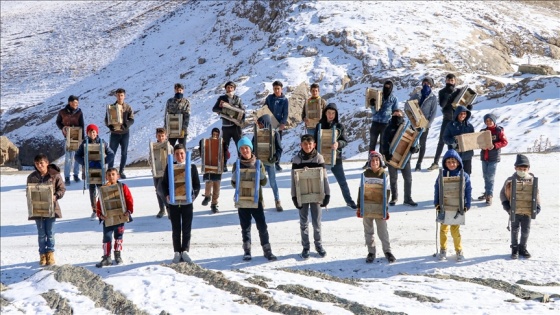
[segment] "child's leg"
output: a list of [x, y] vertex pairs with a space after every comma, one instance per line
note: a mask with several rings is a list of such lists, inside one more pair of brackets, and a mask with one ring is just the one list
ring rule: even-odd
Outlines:
[[174, 252], [181, 252], [181, 215], [179, 207], [175, 205], [169, 205], [169, 219], [171, 220], [172, 232], [172, 240]]
[[525, 216], [519, 216], [521, 217], [520, 221], [521, 229], [520, 246], [526, 246], [527, 242], [530, 232], [531, 218], [532, 217], [528, 216], [523, 215]]
[[442, 250], [446, 250], [447, 246], [447, 234], [449, 231], [449, 225], [441, 224], [440, 227], [440, 247]]
[[45, 234], [45, 247], [44, 247], [46, 252], [54, 252], [55, 248], [54, 226], [56, 219], [54, 218], [45, 218], [44, 220]]
[[397, 183], [398, 177], [398, 170], [389, 164], [388, 167], [390, 180], [391, 200], [398, 200], [398, 187]]
[[344, 172], [342, 161], [340, 161], [335, 164], [331, 169], [331, 171], [335, 177], [341, 189], [342, 194], [344, 199], [347, 204], [351, 204], [354, 203], [351, 196]]
[[112, 235], [114, 230], [114, 226], [108, 227], [106, 227], [104, 223], [103, 226], [103, 250], [104, 256], [109, 256], [111, 255], [111, 251]]
[[280, 200], [279, 198], [279, 194], [277, 185], [276, 180], [276, 170], [274, 165], [270, 166], [269, 165], [265, 165], [265, 169], [268, 175], [268, 181], [273, 191], [273, 193], [275, 200], [276, 201]]
[[378, 236], [381, 241], [382, 245], [383, 253], [386, 253], [391, 252], [391, 248], [389, 238], [388, 228], [387, 225], [387, 221], [382, 219], [375, 219], [375, 221], [377, 228], [377, 232]]
[[465, 173], [469, 174], [470, 177], [472, 170], [472, 160], [470, 159], [468, 160], [463, 160], [463, 168]]
[[258, 207], [257, 209], [251, 209], [251, 213], [253, 217], [255, 220], [256, 226], [259, 232], [259, 236], [261, 244], [261, 245], [265, 246], [263, 245], [269, 244], [269, 236], [266, 223], [265, 218], [263, 207], [261, 202], [259, 202]]
[[181, 221], [182, 219], [181, 227], [182, 235], [181, 248], [181, 252], [185, 251], [189, 252], [190, 248], [191, 233], [193, 216], [193, 204], [187, 205], [181, 205]]
[[451, 225], [451, 233], [453, 240], [456, 253], [457, 252], [462, 251], [461, 239], [460, 230], [460, 225]]
[[322, 211], [320, 205], [316, 203], [312, 203], [314, 204], [310, 204], [310, 209], [311, 213], [313, 230], [314, 242], [315, 246], [318, 247], [322, 245], [321, 228]]
[[253, 210], [246, 208], [238, 208], [238, 213], [240, 224], [242, 231], [242, 239], [243, 243], [251, 243], [251, 211]]
[[206, 180], [205, 183], [205, 188], [204, 197], [210, 197], [212, 194], [213, 186], [212, 181], [208, 180]]
[[221, 182], [219, 181], [212, 181], [212, 199], [211, 204], [213, 205], [217, 205], [218, 203], [219, 198], [220, 194], [220, 186]]
[[114, 226], [113, 233], [115, 241], [114, 244], [114, 251], [122, 251], [122, 247], [124, 231], [125, 231], [124, 223], [121, 223], [120, 225]]
[[368, 253], [370, 253], [374, 254], [375, 252], [375, 243], [374, 232], [373, 219], [371, 218], [363, 218], [364, 234], [365, 242], [368, 248]]
[[94, 184], [90, 184], [88, 188], [89, 190], [89, 194], [90, 200], [91, 208], [95, 213], [96, 205], [96, 185]]
[[301, 209], [299, 209], [299, 215], [300, 219], [299, 221], [300, 225], [301, 243], [303, 248], [308, 249], [310, 248], [309, 233], [308, 224], [309, 226], [308, 214], [309, 216], [309, 203], [303, 203]]
[[153, 179], [154, 185], [156, 191], [156, 195], [160, 211], [165, 209], [165, 204], [164, 200], [160, 194], [158, 192], [158, 187], [160, 183], [162, 180], [162, 178], [158, 178], [154, 177]]
[[512, 223], [511, 230], [511, 246], [514, 247], [518, 246], [518, 236], [519, 232], [520, 222], [522, 216], [518, 215], [515, 215], [515, 219]]
[[410, 201], [412, 200], [411, 195], [412, 179], [410, 161], [408, 161], [405, 165], [405, 166], [401, 171], [402, 176], [404, 181], [404, 201]]
[[46, 252], [46, 236], [45, 219], [41, 218], [42, 219], [35, 219], [35, 222], [37, 227], [38, 237], [38, 241], [39, 253], [41, 254], [45, 254]]

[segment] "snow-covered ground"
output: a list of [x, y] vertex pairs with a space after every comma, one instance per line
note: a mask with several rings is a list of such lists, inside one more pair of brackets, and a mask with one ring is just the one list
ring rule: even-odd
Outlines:
[[[223, 273], [225, 279], [250, 287], [256, 287], [278, 304], [297, 306], [327, 314], [352, 314], [358, 306], [411, 314], [551, 314], [559, 312], [560, 277], [559, 210], [560, 206], [558, 185], [560, 153], [528, 154], [532, 171], [539, 177], [542, 213], [532, 223], [528, 249], [534, 257], [530, 259], [510, 260], [509, 233], [506, 229], [508, 217], [495, 197], [493, 206], [487, 207], [477, 200], [467, 214], [467, 224], [461, 227], [462, 241], [466, 258], [465, 262], [456, 262], [452, 242], [448, 241], [449, 261], [439, 262], [432, 255], [436, 249], [436, 233], [435, 214], [432, 204], [436, 172], [413, 172], [413, 198], [420, 206], [414, 208], [398, 204], [390, 209], [389, 231], [396, 262], [390, 266], [384, 258], [378, 258], [374, 264], [365, 264], [366, 251], [361, 220], [355, 217], [355, 212], [345, 206], [334, 177], [329, 173], [332, 195], [328, 211], [323, 211], [322, 229], [323, 243], [328, 255], [321, 259], [312, 249], [312, 257], [305, 261], [298, 256], [301, 251], [298, 213], [291, 203], [289, 187], [289, 172], [280, 172], [277, 178], [285, 211], [278, 214], [272, 207], [272, 192], [269, 187], [264, 190], [266, 215], [272, 248], [279, 260], [271, 263], [266, 261], [258, 245], [258, 233], [253, 225], [253, 261], [243, 262], [238, 214], [233, 206], [233, 189], [229, 186], [230, 174], [224, 175], [219, 214], [211, 214], [209, 208], [200, 205], [201, 198], [196, 199], [190, 255], [198, 266]], [[112, 286], [140, 309], [150, 314], [159, 314], [164, 311], [174, 314], [267, 314], [271, 311], [246, 302], [247, 298], [228, 291], [200, 276], [181, 273], [161, 264], [169, 264], [173, 254], [169, 219], [156, 219], [157, 203], [149, 169], [131, 169], [125, 182], [130, 186], [135, 202], [134, 222], [126, 224], [123, 255], [126, 264], [99, 269], [93, 265], [101, 258], [102, 227], [95, 221], [90, 221], [88, 196], [82, 192], [82, 185], [72, 183], [60, 203], [64, 217], [56, 222], [56, 257], [58, 265], [69, 264], [86, 269], [100, 276], [103, 282]], [[36, 227], [32, 221], [28, 221], [24, 189], [27, 172], [1, 176], [1, 282], [9, 287], [2, 294], [2, 314], [53, 314], [53, 310], [40, 294], [52, 289], [68, 301], [75, 314], [109, 314], [104, 303], [96, 303], [75, 284], [56, 281], [52, 273], [38, 266]], [[480, 284], [472, 278], [503, 280], [509, 285], [524, 280], [548, 286], [519, 285], [524, 289], [545, 294], [556, 294], [549, 303], [522, 299], [504, 291], [507, 285], [499, 289]], [[514, 172], [515, 155], [504, 155], [497, 171], [495, 191], [496, 197], [504, 180]], [[353, 197], [357, 195], [362, 162], [344, 162]], [[475, 155], [472, 175], [473, 197], [484, 191], [480, 163]], [[332, 298], [321, 299], [294, 293], [287, 289], [296, 285], [302, 292], [306, 289]], [[413, 298], [401, 296], [403, 292], [441, 299], [421, 302]], [[252, 284], [258, 275], [267, 288]], [[465, 277], [449, 279], [435, 278], [442, 275]], [[377, 257], [382, 256], [378, 238]], [[339, 278], [354, 280], [341, 283]], [[399, 179], [400, 190], [402, 195], [402, 179]]]

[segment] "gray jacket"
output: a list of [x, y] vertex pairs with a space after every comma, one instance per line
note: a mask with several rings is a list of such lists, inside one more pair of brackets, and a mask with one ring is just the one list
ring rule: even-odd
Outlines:
[[[429, 122], [427, 127], [425, 128], [430, 128], [432, 123], [434, 120], [437, 114], [438, 99], [433, 90], [430, 94], [424, 101], [420, 106], [422, 112], [425, 117]], [[421, 97], [421, 93], [417, 92], [412, 95], [410, 100], [416, 100], [420, 101]]]
[[[305, 167], [311, 168], [316, 167], [324, 167], [323, 175], [324, 189], [325, 195], [330, 195], [330, 191], [324, 159], [322, 155], [318, 153], [309, 159], [305, 160], [301, 150], [297, 153], [296, 153], [292, 159], [291, 184], [291, 193], [292, 197], [296, 197], [296, 193], [295, 172], [296, 169], [301, 169]], [[314, 149], [315, 153], [317, 151]]]

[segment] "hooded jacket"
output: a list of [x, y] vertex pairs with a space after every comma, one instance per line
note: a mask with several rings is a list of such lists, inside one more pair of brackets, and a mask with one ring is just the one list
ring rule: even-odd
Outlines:
[[[345, 129], [343, 125], [339, 123], [337, 106], [333, 103], [329, 103], [322, 112], [322, 116], [320, 121], [316, 127], [315, 138], [315, 142], [319, 145], [318, 141], [318, 137], [319, 129], [330, 129], [334, 126], [338, 131], [338, 136], [337, 140], [338, 144], [337, 153], [336, 164], [342, 163], [342, 149], [347, 145], [347, 141], [345, 137]], [[332, 122], [327, 122], [326, 111], [330, 109], [335, 111], [335, 117]]]
[[499, 126], [497, 126], [496, 121], [497, 119], [495, 115], [491, 114], [484, 115], [484, 122], [489, 118], [494, 122], [494, 127], [486, 127], [480, 131], [484, 131], [488, 130], [491, 132], [492, 142], [494, 148], [490, 150], [481, 150], [480, 157], [482, 161], [493, 162], [499, 162], [501, 158], [500, 154], [501, 152], [501, 148], [506, 146], [508, 143], [503, 128]]
[[[271, 129], [274, 134], [274, 141], [275, 153], [274, 151], [273, 156], [277, 162], [278, 161], [279, 161], [283, 151], [282, 145], [280, 140], [280, 136], [278, 132], [271, 127], [271, 117], [267, 114], [264, 115], [258, 118], [257, 122], [263, 124], [264, 129]], [[276, 164], [268, 161], [262, 160], [261, 162], [268, 166]], [[253, 146], [255, 149], [257, 146], [255, 137], [254, 136], [252, 140]]]
[[[88, 143], [95, 144], [103, 143], [103, 145], [105, 148], [105, 157], [104, 159], [106, 164], [110, 164], [113, 162], [114, 158], [114, 153], [106, 142], [105, 142], [98, 137], [97, 136], [95, 140], [90, 139], [89, 135], [83, 141], [76, 152], [74, 159], [77, 162], [81, 165], [84, 166], [85, 162], [85, 150], [84, 146]], [[100, 167], [95, 167], [98, 168]]]
[[[467, 108], [463, 106], [458, 106], [455, 110], [453, 117], [453, 122], [449, 123], [446, 128], [443, 135], [443, 140], [446, 145], [456, 146], [456, 141], [455, 136], [456, 136], [468, 133], [474, 133], [474, 129], [473, 125], [469, 121], [471, 116], [471, 112]], [[459, 153], [463, 161], [472, 159], [474, 153], [473, 149], [468, 151]], [[465, 120], [463, 122], [459, 122], [457, 118], [460, 113], [465, 112], [467, 113]]]
[[459, 94], [460, 90], [454, 87], [449, 88], [446, 86], [438, 92], [439, 105], [440, 105], [443, 116], [443, 120], [453, 121], [454, 110], [452, 104], [453, 101], [458, 94]]
[[272, 113], [276, 119], [280, 124], [286, 125], [287, 123], [289, 108], [289, 104], [288, 100], [283, 93], [278, 97], [274, 94], [269, 94], [265, 100], [265, 105], [267, 105]]
[[394, 110], [398, 109], [398, 100], [396, 96], [392, 93], [393, 85], [393, 81], [388, 80], [384, 84], [391, 84], [391, 93], [387, 96], [383, 96], [382, 100], [382, 104], [380, 110], [376, 112], [375, 106], [372, 106], [371, 109], [373, 115], [372, 118], [372, 122], [385, 124], [389, 123], [392, 113]]
[[[444, 156], [442, 161], [443, 167], [443, 177], [449, 177], [460, 176], [460, 172], [463, 167], [462, 159], [456, 151], [451, 149], [446, 152]], [[470, 209], [471, 205], [471, 196], [472, 190], [470, 178], [468, 174], [464, 172], [465, 187], [464, 196], [464, 204], [467, 209]], [[436, 180], [434, 188], [434, 206], [438, 205], [440, 204], [439, 195], [439, 176]], [[446, 160], [450, 158], [455, 158], [458, 162], [458, 167], [454, 170], [450, 171], [446, 165]]]
[[[48, 184], [53, 186], [54, 196], [54, 202], [55, 218], [62, 218], [61, 210], [58, 201], [59, 199], [63, 198], [66, 190], [63, 179], [60, 174], [60, 169], [54, 164], [49, 164], [47, 168], [47, 172], [45, 176], [41, 176], [37, 168], [27, 177], [27, 185], [32, 184]], [[43, 217], [34, 217], [32, 216], [27, 219], [32, 220], [40, 219]]]

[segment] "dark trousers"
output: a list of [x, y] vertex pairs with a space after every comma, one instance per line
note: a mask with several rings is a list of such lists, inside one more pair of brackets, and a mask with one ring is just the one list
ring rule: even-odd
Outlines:
[[468, 159], [470, 160], [463, 160], [463, 166], [464, 172], [470, 175], [471, 175], [472, 169], [472, 159]]
[[[121, 148], [121, 157], [119, 169], [119, 173], [123, 173], [127, 158], [127, 153], [129, 141], [129, 132], [122, 134], [111, 133], [109, 146], [116, 156], [117, 149], [120, 145]], [[114, 164], [114, 160], [108, 164], [108, 168], [112, 168]]]
[[[515, 221], [512, 222], [511, 237], [511, 245], [514, 246], [520, 245], [522, 246], [526, 246], [528, 238], [530, 233], [531, 217], [526, 215], [515, 215]], [[519, 243], [518, 242], [518, 237], [520, 226], [521, 228], [521, 237]]]
[[[283, 132], [282, 130], [278, 130], [279, 140], [280, 144], [282, 141], [283, 136]], [[281, 156], [283, 155], [281, 154], [278, 156], [278, 160], [275, 165], [279, 165]]]
[[[404, 181], [404, 202], [412, 200], [411, 197], [411, 193], [412, 179], [411, 172], [410, 161], [408, 161], [403, 169], [400, 170]], [[391, 199], [395, 201], [398, 199], [398, 187], [397, 183], [398, 177], [398, 169], [397, 169], [390, 165], [388, 165], [389, 172], [390, 178], [390, 186], [392, 198]]]
[[111, 252], [111, 248], [113, 236], [115, 240], [114, 245], [114, 251], [122, 251], [123, 236], [125, 230], [124, 223], [112, 226], [107, 227], [103, 223], [103, 252], [105, 256], [110, 256]]
[[230, 143], [231, 139], [233, 139], [235, 144], [235, 148], [234, 151], [237, 152], [237, 144], [239, 140], [240, 140], [242, 136], [242, 132], [241, 128], [235, 125], [233, 126], [222, 127], [223, 148], [224, 156], [224, 164], [227, 163], [227, 158], [225, 153]]
[[[377, 144], [377, 139], [380, 138], [380, 150], [381, 148], [381, 140], [383, 137], [383, 132], [387, 126], [388, 125], [387, 123], [383, 124], [385, 123], [372, 122], [372, 124], [370, 128], [370, 133], [369, 150], [371, 151], [375, 151], [375, 148]], [[378, 152], [381, 150], [377, 151]]]
[[173, 148], [178, 140], [179, 145], [180, 144], [186, 145], [186, 137], [182, 138], [168, 138], [168, 142], [169, 142]]
[[163, 196], [158, 192], [158, 188], [163, 178], [161, 177], [158, 178], [154, 177], [153, 180], [156, 191], [157, 201], [158, 201], [159, 209], [160, 211], [165, 209], [164, 208], [168, 205], [166, 203], [165, 196]]
[[340, 156], [338, 158], [337, 156], [337, 161], [334, 166], [331, 167], [331, 171], [332, 173], [335, 177], [341, 189], [342, 194], [344, 199], [347, 204], [351, 204], [354, 203], [351, 196], [345, 175], [342, 162], [343, 161], [339, 160]]
[[[434, 164], [439, 164], [439, 160], [441, 156], [443, 149], [444, 144], [445, 144], [443, 140], [443, 135], [447, 126], [451, 121], [449, 120], [443, 120], [442, 123], [439, 136], [439, 140], [437, 146], [436, 153], [434, 159]], [[448, 149], [451, 149], [451, 146], [448, 146]]]
[[419, 166], [420, 167], [424, 157], [426, 149], [426, 143], [429, 130], [429, 128], [426, 128], [420, 137], [419, 144], [420, 144], [420, 148], [417, 162], [417, 166]]
[[193, 207], [191, 203], [187, 205], [169, 205], [169, 219], [171, 220], [172, 230], [172, 237], [174, 252], [181, 252], [190, 250], [190, 245], [191, 233], [193, 214]]
[[258, 202], [258, 208], [238, 208], [238, 214], [242, 231], [242, 237], [243, 243], [251, 243], [251, 224], [252, 218], [254, 218], [259, 234], [260, 242], [262, 246], [269, 244], [269, 236], [266, 223], [265, 218], [262, 202]]
[[96, 211], [96, 204], [97, 190], [96, 188], [101, 186], [102, 185], [94, 184], [90, 184], [88, 188], [89, 190], [89, 194], [91, 207], [94, 212]]

